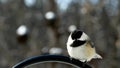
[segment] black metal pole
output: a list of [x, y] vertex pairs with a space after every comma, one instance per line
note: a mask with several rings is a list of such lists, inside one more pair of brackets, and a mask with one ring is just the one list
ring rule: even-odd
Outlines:
[[19, 63], [18, 63], [11, 68], [23, 68], [32, 64], [40, 62], [39, 63], [51, 62], [49, 61], [53, 62], [56, 62], [68, 64], [78, 67], [83, 68], [93, 68], [91, 66], [85, 63], [78, 61], [80, 60], [72, 59], [70, 58], [65, 56], [59, 55], [41, 55], [43, 56], [38, 56], [30, 58], [24, 60]]

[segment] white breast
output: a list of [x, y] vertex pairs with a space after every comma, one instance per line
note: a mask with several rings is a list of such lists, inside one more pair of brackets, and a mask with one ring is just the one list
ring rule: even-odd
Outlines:
[[78, 59], [83, 62], [88, 61], [90, 61], [93, 57], [94, 59], [94, 57], [96, 53], [94, 48], [89, 49], [89, 46], [86, 46], [86, 44], [78, 47], [69, 47], [71, 46], [67, 45], [68, 54], [70, 55], [70, 57], [77, 59]]

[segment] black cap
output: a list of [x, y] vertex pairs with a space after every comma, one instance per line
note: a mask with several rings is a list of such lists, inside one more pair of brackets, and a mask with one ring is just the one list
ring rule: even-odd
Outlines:
[[79, 30], [74, 30], [76, 31], [72, 32], [71, 38], [74, 40], [76, 40], [81, 37], [81, 36], [83, 33], [83, 32]]

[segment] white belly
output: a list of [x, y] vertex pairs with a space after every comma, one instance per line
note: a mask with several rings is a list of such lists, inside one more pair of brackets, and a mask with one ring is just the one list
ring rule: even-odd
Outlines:
[[70, 56], [71, 57], [77, 59], [78, 59], [83, 62], [88, 61], [90, 61], [93, 57], [94, 59], [95, 53], [96, 55], [95, 49], [88, 46], [82, 45], [84, 46], [74, 47], [74, 48], [67, 45], [68, 52]]

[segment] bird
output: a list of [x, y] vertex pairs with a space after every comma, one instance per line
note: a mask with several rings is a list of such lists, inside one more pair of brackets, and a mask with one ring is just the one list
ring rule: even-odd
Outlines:
[[68, 38], [67, 43], [67, 50], [70, 57], [71, 58], [72, 58], [76, 59], [82, 62], [88, 62], [95, 58], [97, 58], [102, 59], [102, 58], [96, 51], [94, 44], [91, 40], [89, 36], [84, 32], [80, 30], [73, 30], [75, 31], [71, 32]]

